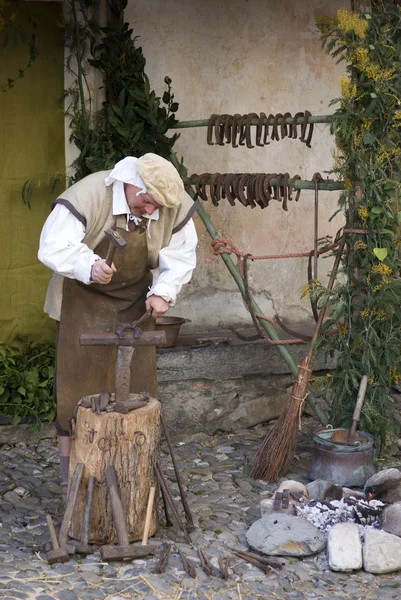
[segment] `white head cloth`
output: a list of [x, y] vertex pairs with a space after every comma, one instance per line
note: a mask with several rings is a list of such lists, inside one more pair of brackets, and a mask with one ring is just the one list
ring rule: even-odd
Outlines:
[[126, 157], [115, 164], [113, 169], [105, 179], [105, 185], [108, 186], [112, 185], [116, 181], [131, 184], [141, 189], [141, 193], [147, 193], [147, 189], [138, 173], [137, 164], [137, 158], [133, 157]]

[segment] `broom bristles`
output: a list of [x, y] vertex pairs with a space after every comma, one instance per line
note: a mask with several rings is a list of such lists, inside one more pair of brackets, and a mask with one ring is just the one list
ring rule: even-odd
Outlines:
[[298, 369], [297, 377], [293, 385], [290, 397], [279, 418], [272, 429], [265, 437], [257, 452], [255, 465], [252, 472], [254, 478], [269, 482], [274, 482], [283, 474], [287, 471], [293, 461], [295, 454], [298, 430], [300, 429], [300, 420], [303, 403], [307, 395], [306, 391], [311, 371], [311, 356], [309, 353], [303, 360]]

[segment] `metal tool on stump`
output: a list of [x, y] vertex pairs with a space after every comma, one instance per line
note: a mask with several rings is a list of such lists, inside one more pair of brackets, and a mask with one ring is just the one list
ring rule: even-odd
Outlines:
[[47, 552], [47, 560], [50, 565], [57, 563], [63, 563], [69, 561], [69, 554], [66, 549], [60, 548], [54, 526], [52, 518], [50, 515], [46, 515], [46, 518], [51, 540], [52, 545], [53, 549]]
[[113, 517], [114, 525], [116, 530], [118, 545], [106, 545], [101, 547], [100, 551], [102, 559], [106, 561], [132, 559], [143, 557], [153, 553], [158, 548], [155, 546], [147, 545], [135, 546], [131, 546], [129, 542], [124, 513], [118, 486], [116, 472], [113, 466], [109, 465], [105, 470], [105, 476]]
[[75, 554], [75, 546], [68, 545], [68, 534], [73, 513], [76, 502], [78, 491], [81, 481], [84, 467], [83, 463], [78, 463], [75, 469], [68, 496], [63, 519], [61, 524], [58, 541], [61, 547], [66, 549], [71, 554]]
[[93, 548], [88, 544], [89, 538], [89, 527], [90, 521], [94, 490], [96, 479], [94, 476], [89, 476], [87, 489], [85, 509], [84, 514], [82, 526], [82, 530], [80, 544], [76, 545], [76, 552], [82, 554], [93, 554]]
[[[145, 406], [147, 402], [140, 404], [136, 401], [132, 404], [129, 397], [130, 393], [131, 365], [133, 353], [136, 346], [143, 346], [162, 345], [166, 343], [166, 335], [164, 331], [158, 332], [142, 332], [137, 325], [139, 321], [132, 324], [124, 324], [120, 326], [116, 333], [108, 333], [100, 334], [94, 333], [82, 334], [80, 337], [80, 344], [87, 346], [95, 345], [106, 346], [117, 346], [117, 357], [115, 373], [115, 411], [125, 414], [132, 410], [141, 406]], [[146, 317], [150, 316], [150, 310], [139, 320], [142, 321]], [[133, 331], [125, 332], [125, 329], [132, 329]]]
[[116, 248], [120, 250], [124, 249], [127, 243], [125, 239], [116, 231], [112, 229], [109, 229], [105, 231], [106, 238], [109, 240], [109, 245], [105, 261], [108, 266], [111, 266]]

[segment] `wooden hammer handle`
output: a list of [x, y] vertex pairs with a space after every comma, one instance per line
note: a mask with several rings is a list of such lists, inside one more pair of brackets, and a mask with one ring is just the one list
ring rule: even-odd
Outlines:
[[60, 548], [59, 545], [52, 517], [50, 515], [46, 515], [46, 519], [50, 535], [52, 545], [54, 550], [58, 550]]
[[116, 248], [112, 243], [110, 243], [108, 249], [106, 256], [105, 261], [108, 266], [111, 266]]
[[156, 488], [152, 486], [150, 489], [148, 500], [146, 515], [144, 528], [142, 540], [142, 545], [147, 545], [149, 533], [151, 518], [152, 514]]
[[119, 546], [128, 546], [129, 544], [128, 535], [125, 522], [125, 518], [117, 481], [116, 472], [114, 466], [110, 465], [105, 469], [105, 475], [113, 517], [114, 524], [116, 531]]
[[77, 463], [75, 468], [73, 477], [68, 497], [64, 515], [59, 534], [59, 544], [63, 546], [67, 544], [68, 538], [68, 534], [71, 521], [83, 472], [84, 467], [83, 463]]
[[95, 476], [89, 476], [88, 481], [86, 502], [83, 520], [81, 536], [81, 545], [85, 546], [88, 545], [89, 533], [89, 526], [92, 507], [94, 488], [96, 480]]

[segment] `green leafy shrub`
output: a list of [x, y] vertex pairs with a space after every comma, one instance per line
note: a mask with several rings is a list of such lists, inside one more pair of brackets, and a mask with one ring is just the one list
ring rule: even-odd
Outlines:
[[319, 290], [319, 302], [330, 307], [331, 313], [323, 327], [317, 349], [338, 357], [337, 367], [327, 380], [333, 401], [330, 418], [333, 425], [350, 426], [359, 385], [363, 375], [368, 375], [369, 383], [360, 423], [361, 429], [370, 432], [384, 445], [389, 435], [396, 434], [390, 386], [401, 381], [401, 316], [400, 305], [401, 283], [401, 239], [400, 235], [401, 213], [401, 7], [379, 1], [372, 3], [373, 12], [362, 14], [340, 9], [335, 18], [321, 20], [319, 24], [327, 53], [346, 64], [346, 77], [341, 78], [341, 97], [332, 102], [338, 105], [330, 124], [337, 146], [334, 171], [345, 182], [345, 190], [339, 198], [339, 209], [345, 217], [345, 245], [340, 272], [343, 276], [331, 292]]
[[11, 417], [11, 425], [16, 425], [23, 420], [31, 423], [35, 426], [41, 427], [42, 421], [54, 421], [56, 413], [56, 407], [53, 398], [53, 378], [55, 366], [55, 343], [50, 341], [35, 342], [21, 337], [15, 344], [9, 345], [0, 344], [0, 415]]

